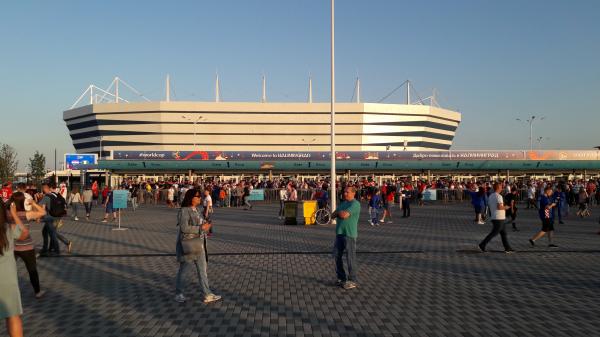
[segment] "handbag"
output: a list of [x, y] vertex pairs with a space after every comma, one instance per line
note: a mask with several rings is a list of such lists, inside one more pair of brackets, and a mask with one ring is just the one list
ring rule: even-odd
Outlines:
[[181, 242], [183, 250], [184, 255], [199, 255], [203, 252], [207, 253], [206, 252], [205, 245], [205, 240], [204, 236], [197, 234], [186, 234], [182, 236], [182, 240]]

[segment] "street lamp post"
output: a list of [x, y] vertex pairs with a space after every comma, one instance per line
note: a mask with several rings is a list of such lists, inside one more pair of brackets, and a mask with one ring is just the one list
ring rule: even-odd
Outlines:
[[193, 123], [194, 134], [193, 141], [193, 146], [194, 152], [196, 149], [196, 135], [197, 137], [196, 127], [197, 123], [205, 119], [203, 118], [205, 117], [201, 116], [201, 115], [194, 119], [191, 116], [183, 115], [181, 117]]
[[303, 143], [305, 143], [307, 146], [307, 151], [310, 152], [310, 144], [316, 141], [316, 138], [310, 139], [312, 140], [307, 140], [303, 138], [304, 139], [301, 139]]
[[331, 181], [330, 187], [331, 191], [330, 195], [331, 201], [331, 211], [335, 211], [337, 207], [336, 202], [336, 163], [335, 140], [335, 32], [334, 9], [335, 7], [334, 0], [331, 0], [331, 39], [330, 43], [331, 51], [331, 99], [330, 105], [331, 105], [330, 135], [331, 139], [331, 171], [330, 169]]
[[541, 145], [544, 140], [549, 140], [550, 138], [539, 136], [541, 137], [536, 138], [536, 139], [538, 143], [538, 149], [542, 150], [541, 149]]
[[[531, 116], [531, 117], [525, 120], [519, 118], [515, 119], [520, 122], [525, 122], [529, 124], [530, 130], [529, 140], [530, 142], [530, 151], [534, 150], [533, 149], [533, 124], [537, 117], [535, 116]], [[539, 119], [540, 121], [545, 119], [545, 117], [540, 117]]]

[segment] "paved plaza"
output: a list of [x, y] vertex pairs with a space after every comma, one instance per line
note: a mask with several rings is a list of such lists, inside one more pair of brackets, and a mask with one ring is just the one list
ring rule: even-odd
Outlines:
[[[479, 253], [473, 248], [488, 232], [491, 225], [477, 225], [472, 222], [474, 216], [469, 202], [459, 204], [434, 204], [413, 208], [411, 219], [402, 219], [397, 208], [394, 223], [373, 227], [367, 224], [367, 210], [363, 208], [358, 237], [359, 289], [347, 290], [334, 287], [335, 277], [332, 254], [333, 226], [283, 226], [277, 218], [278, 205], [258, 205], [252, 210], [218, 208], [214, 213], [215, 233], [209, 240], [209, 279], [214, 292], [223, 296], [223, 301], [207, 305], [202, 303], [194, 283], [187, 287], [188, 302], [181, 304], [174, 301], [174, 281], [178, 266], [174, 256], [177, 210], [159, 206], [143, 206], [137, 211], [123, 211], [122, 222], [127, 231], [113, 231], [114, 224], [100, 222], [101, 210], [96, 208], [91, 222], [67, 220], [61, 231], [74, 242], [73, 253], [59, 258], [42, 258], [37, 261], [42, 287], [49, 292], [42, 300], [35, 300], [23, 263], [18, 262], [24, 310], [24, 327], [27, 336], [88, 336], [445, 336], [597, 336], [600, 323], [600, 240], [598, 220], [600, 208], [594, 208], [592, 217], [584, 219], [568, 218], [565, 225], [557, 225], [556, 242], [561, 248], [549, 250], [544, 237], [533, 250], [526, 241], [539, 227], [535, 211], [521, 209], [519, 216], [520, 232], [509, 232], [509, 239], [517, 254], [503, 254], [499, 236], [490, 244], [488, 253]], [[41, 225], [33, 224], [33, 237], [41, 244]]]

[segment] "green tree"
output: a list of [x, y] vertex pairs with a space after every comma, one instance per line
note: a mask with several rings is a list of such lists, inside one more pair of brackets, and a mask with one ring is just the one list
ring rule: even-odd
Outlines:
[[14, 148], [7, 144], [0, 144], [0, 180], [3, 182], [8, 182], [13, 180], [16, 171], [18, 166], [17, 154]]
[[29, 173], [33, 180], [34, 184], [38, 185], [43, 179], [45, 175], [46, 171], [46, 159], [44, 155], [36, 151], [33, 156], [34, 157], [29, 158], [29, 163], [28, 167], [29, 169]]

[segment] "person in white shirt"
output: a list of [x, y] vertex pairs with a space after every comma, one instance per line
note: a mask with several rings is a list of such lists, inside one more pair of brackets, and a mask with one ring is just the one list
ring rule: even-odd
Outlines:
[[25, 197], [24, 206], [25, 211], [27, 212], [32, 211], [32, 206], [33, 196], [28, 193], [27, 192], [27, 188], [25, 184], [20, 182], [17, 186], [17, 191], [23, 193]]
[[175, 188], [172, 186], [170, 186], [167, 192], [167, 204], [169, 208], [171, 208], [175, 207], [174, 202], [175, 192]]
[[531, 183], [528, 184], [527, 192], [527, 196], [528, 200], [526, 209], [533, 208], [537, 208], [535, 200], [536, 189], [535, 186], [531, 185]]
[[57, 192], [66, 200], [67, 200], [68, 191], [67, 190], [67, 186], [64, 182], [59, 184], [59, 188]]
[[83, 204], [80, 192], [79, 193], [79, 188], [78, 186], [74, 186], [72, 190], [70, 195], [69, 202], [68, 202], [71, 206], [73, 213], [73, 218], [76, 222], [77, 221], [79, 220], [78, 216], [78, 212], [79, 206]]
[[497, 182], [493, 184], [494, 193], [491, 194], [488, 199], [488, 203], [491, 214], [492, 223], [493, 227], [492, 230], [478, 246], [481, 251], [485, 253], [487, 244], [496, 236], [500, 233], [505, 253], [510, 254], [515, 251], [511, 248], [507, 238], [507, 234], [505, 226], [506, 210], [511, 206], [504, 206], [503, 198], [500, 193], [502, 190], [502, 184]]
[[213, 203], [212, 198], [208, 189], [207, 188], [204, 192], [203, 204], [204, 210], [204, 219], [209, 222], [210, 222], [210, 218], [213, 212]]
[[[204, 190], [203, 205], [204, 210], [203, 211], [203, 216], [206, 222], [211, 223], [211, 218], [213, 211], [213, 203], [210, 191], [208, 188]], [[211, 237], [213, 233], [212, 224], [210, 228], [208, 233], [207, 234], [208, 237]]]
[[284, 217], [284, 204], [288, 199], [288, 191], [286, 190], [287, 189], [283, 187], [279, 189], [279, 192], [280, 206], [278, 219], [283, 219]]

